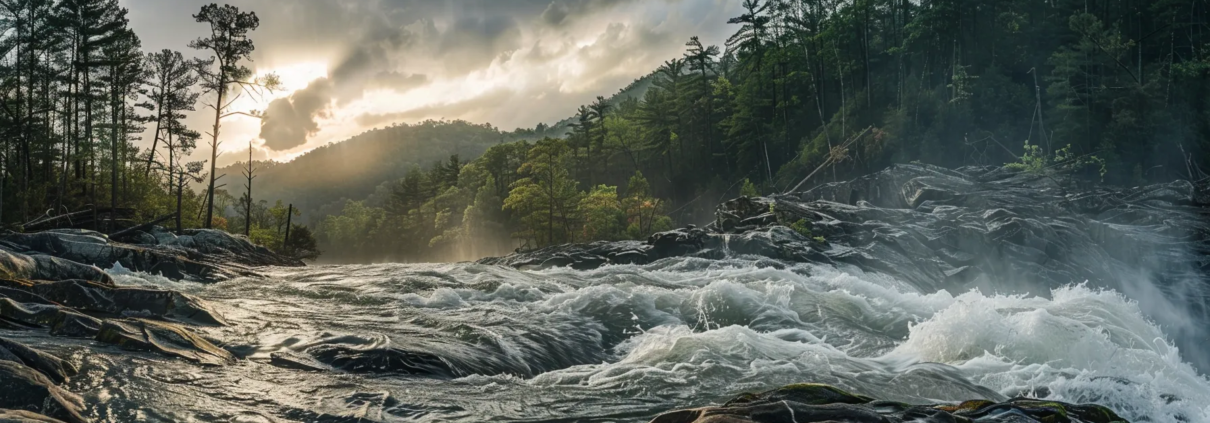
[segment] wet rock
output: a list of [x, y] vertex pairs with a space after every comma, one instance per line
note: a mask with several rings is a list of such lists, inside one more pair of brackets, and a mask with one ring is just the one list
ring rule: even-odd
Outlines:
[[42, 327], [49, 326], [57, 317], [59, 313], [63, 308], [61, 306], [53, 305], [30, 303], [23, 303], [15, 301], [9, 298], [0, 298], [0, 319], [23, 324], [29, 327]]
[[14, 410], [0, 409], [0, 423], [62, 423], [62, 420], [55, 419], [47, 416], [23, 410]]
[[35, 254], [29, 255], [10, 250], [10, 248], [21, 248], [0, 243], [0, 277], [8, 279], [41, 280], [83, 279], [109, 285], [113, 284], [112, 278], [97, 267], [78, 263], [66, 259], [43, 254]]
[[[349, 345], [320, 345], [309, 348], [305, 351], [316, 360], [337, 369], [354, 373], [391, 373], [449, 378], [454, 376], [454, 370], [441, 358], [430, 354], [408, 351], [396, 348], [377, 346], [350, 346]], [[303, 365], [309, 364], [294, 362]]]
[[70, 363], [52, 355], [4, 338], [0, 338], [0, 361], [8, 361], [20, 364], [38, 371], [49, 378], [57, 384], [61, 384], [76, 373], [77, 369]]
[[178, 292], [158, 289], [126, 287], [112, 287], [81, 280], [67, 280], [63, 281], [31, 283], [29, 290], [45, 299], [83, 311], [119, 316], [132, 315], [143, 317], [174, 318], [195, 323], [221, 325], [226, 323], [217, 313], [211, 310], [199, 300]]
[[1020, 398], [1001, 403], [983, 400], [968, 401], [958, 404], [914, 405], [883, 401], [847, 392], [831, 386], [815, 384], [798, 384], [756, 394], [744, 394], [722, 406], [673, 411], [656, 417], [651, 423], [755, 423], [794, 422], [801, 423], [824, 422], [877, 423], [949, 423], [967, 421], [976, 421], [988, 423], [1109, 423], [1126, 421], [1107, 408], [1095, 405], [1079, 405]]
[[216, 346], [179, 325], [143, 319], [112, 319], [104, 321], [96, 337], [97, 341], [116, 345], [127, 350], [154, 352], [184, 359], [204, 365], [225, 365], [234, 363], [235, 359], [230, 353]]
[[23, 410], [44, 415], [70, 423], [82, 423], [88, 421], [81, 415], [84, 408], [83, 400], [78, 396], [58, 387], [45, 375], [31, 368], [12, 361], [0, 360], [0, 397], [0, 408], [11, 410]]
[[[186, 257], [177, 250], [150, 248], [111, 241], [102, 234], [92, 231], [72, 229], [68, 230], [54, 230], [28, 234], [10, 233], [0, 236], [0, 241], [23, 253], [36, 253], [83, 264], [109, 267], [117, 263], [128, 269], [161, 275], [174, 279], [183, 279], [187, 277], [203, 281], [225, 280], [239, 273], [219, 265], [200, 262]], [[23, 279], [59, 280], [70, 279], [91, 279], [70, 277], [27, 277]]]
[[230, 234], [224, 231], [208, 229], [190, 229], [185, 231], [183, 235], [173, 238], [168, 238], [164, 236], [157, 236], [159, 243], [166, 246], [180, 247], [205, 257], [206, 261], [212, 262], [238, 264], [246, 266], [303, 266], [304, 264], [299, 260], [275, 253], [265, 247], [252, 243], [246, 236]]
[[333, 368], [311, 357], [287, 351], [285, 352], [276, 352], [270, 354], [270, 364], [277, 367], [289, 369], [313, 372], [331, 371]]
[[50, 324], [50, 334], [56, 336], [83, 338], [93, 338], [99, 333], [102, 322], [98, 319], [77, 312], [65, 310], [61, 310]]

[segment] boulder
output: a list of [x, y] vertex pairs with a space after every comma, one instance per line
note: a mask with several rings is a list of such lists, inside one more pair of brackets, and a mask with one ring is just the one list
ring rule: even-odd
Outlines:
[[179, 325], [143, 319], [113, 319], [103, 321], [99, 332], [96, 337], [96, 341], [112, 344], [128, 350], [153, 352], [185, 359], [199, 364], [216, 366], [233, 364], [236, 360], [229, 352], [216, 346]]
[[58, 387], [45, 375], [31, 368], [12, 361], [0, 360], [0, 397], [0, 409], [19, 410], [37, 413], [70, 423], [83, 423], [88, 421], [81, 415], [84, 408], [83, 400], [78, 396]]

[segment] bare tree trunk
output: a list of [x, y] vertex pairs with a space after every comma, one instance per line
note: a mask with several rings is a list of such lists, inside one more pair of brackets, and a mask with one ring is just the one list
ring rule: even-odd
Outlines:
[[207, 194], [206, 219], [203, 226], [208, 229], [212, 228], [213, 218], [213, 205], [216, 177], [216, 168], [217, 150], [219, 143], [218, 139], [220, 131], [220, 122], [222, 115], [222, 106], [225, 95], [226, 86], [220, 82], [220, 86], [218, 90], [218, 98], [215, 104], [215, 117], [212, 132], [212, 143], [211, 141], [212, 153], [210, 163], [209, 186]]

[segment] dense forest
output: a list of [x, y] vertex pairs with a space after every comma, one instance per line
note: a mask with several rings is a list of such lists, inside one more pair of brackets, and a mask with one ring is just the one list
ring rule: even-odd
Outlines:
[[[740, 194], [785, 192], [813, 173], [812, 185], [880, 169], [894, 162], [918, 161], [946, 166], [1007, 164], [1030, 171], [1080, 172], [1114, 185], [1206, 177], [1210, 164], [1210, 27], [1206, 27], [1210, 3], [1192, 0], [1133, 1], [841, 0], [744, 0], [745, 14], [729, 20], [736, 30], [724, 46], [705, 46], [696, 38], [688, 40], [683, 57], [671, 58], [643, 81], [642, 96], [617, 96], [582, 106], [557, 138], [497, 146], [467, 165], [454, 159], [392, 183], [391, 192], [363, 202], [348, 202], [341, 215], [326, 217], [317, 232], [329, 252], [342, 251], [353, 257], [425, 260], [506, 252], [505, 247], [536, 247], [560, 242], [643, 237], [668, 225], [706, 222], [719, 199]], [[552, 129], [542, 125], [516, 133], [548, 135]]]
[[[215, 34], [189, 45], [210, 59], [187, 59], [174, 51], [143, 53], [115, 0], [0, 0], [0, 190], [0, 221], [15, 226], [48, 213], [106, 207], [134, 209], [143, 221], [179, 211], [181, 227], [225, 227], [273, 242], [292, 201], [300, 203], [327, 259], [346, 261], [470, 258], [563, 242], [644, 237], [665, 227], [707, 221], [716, 202], [730, 195], [785, 192], [805, 182], [809, 186], [880, 169], [891, 163], [917, 161], [947, 166], [1009, 164], [1032, 172], [1077, 171], [1113, 184], [1205, 178], [1210, 167], [1210, 3], [1198, 0], [999, 0], [744, 0], [745, 13], [728, 21], [735, 33], [721, 47], [686, 39], [684, 56], [671, 58], [624, 93], [583, 105], [568, 121], [509, 132], [465, 122], [427, 122], [383, 128], [285, 164], [241, 164], [264, 178], [237, 181], [239, 169], [215, 170], [214, 161], [179, 163], [195, 147], [216, 152], [222, 118], [247, 111], [229, 110], [233, 96], [252, 95], [276, 88], [273, 77], [258, 79], [242, 64], [251, 52], [256, 16], [230, 7], [207, 6], [195, 17]], [[215, 125], [199, 132], [182, 126], [180, 115], [196, 110], [214, 115]], [[319, 175], [313, 169], [347, 159], [354, 164]], [[149, 126], [155, 136], [148, 151], [134, 147]], [[286, 211], [262, 198], [287, 200]], [[226, 188], [213, 183], [227, 173]]]

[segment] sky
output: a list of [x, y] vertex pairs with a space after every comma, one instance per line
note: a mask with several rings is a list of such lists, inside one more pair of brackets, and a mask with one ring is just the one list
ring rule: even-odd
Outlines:
[[[430, 119], [460, 119], [508, 130], [561, 120], [599, 95], [609, 96], [668, 60], [681, 55], [690, 36], [700, 36], [705, 43], [721, 45], [734, 29], [725, 21], [740, 14], [740, 0], [232, 0], [228, 3], [258, 15], [261, 27], [250, 35], [257, 47], [248, 66], [258, 74], [276, 73], [284, 88], [262, 96], [244, 95], [234, 107], [241, 111], [264, 110], [264, 120], [239, 115], [223, 120], [219, 166], [247, 159], [250, 143], [254, 159], [288, 160], [319, 146], [342, 141], [369, 129]], [[190, 17], [210, 0], [120, 0], [146, 51], [179, 50], [187, 55], [204, 56], [187, 47], [188, 42], [206, 34], [209, 28]], [[186, 123], [195, 130], [208, 131], [213, 119], [212, 110], [192, 113]], [[199, 148], [194, 159], [209, 158], [209, 148]]]

